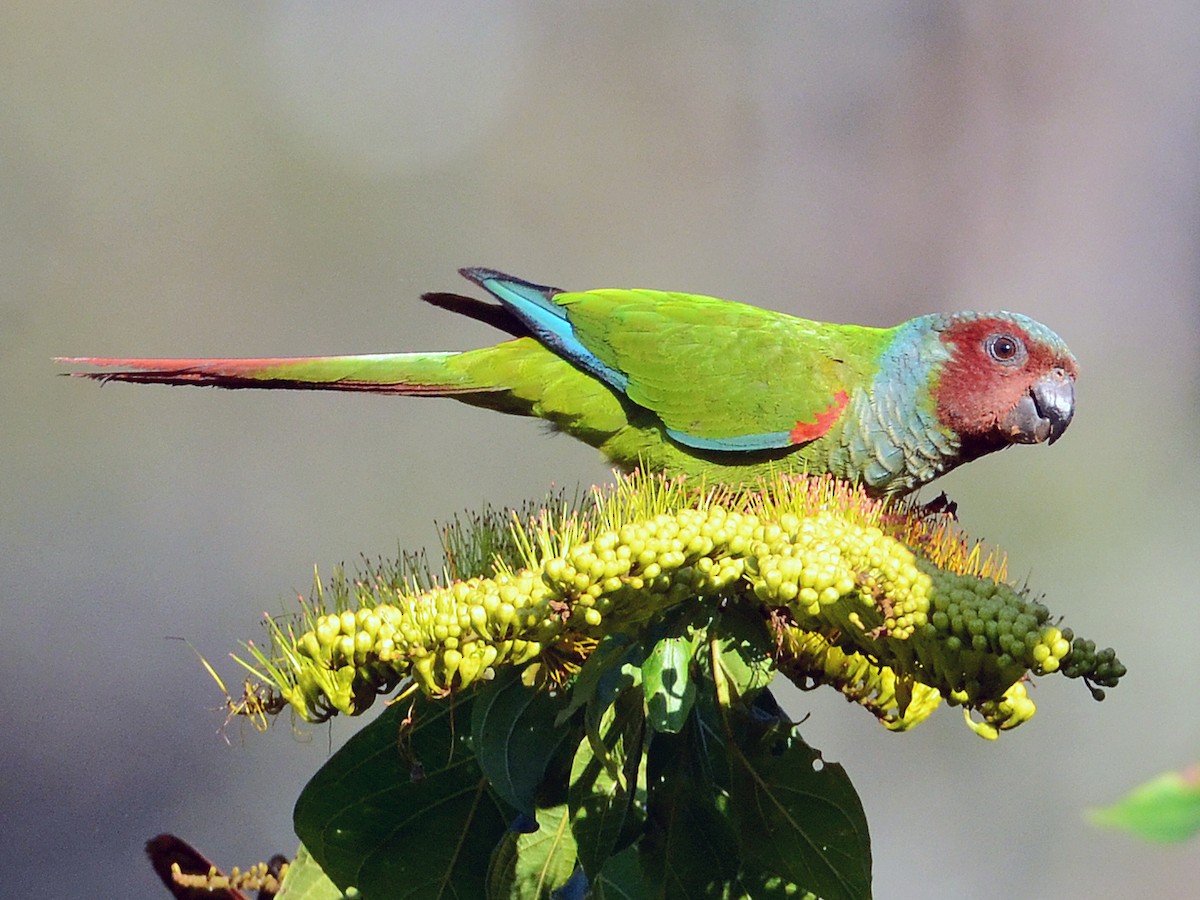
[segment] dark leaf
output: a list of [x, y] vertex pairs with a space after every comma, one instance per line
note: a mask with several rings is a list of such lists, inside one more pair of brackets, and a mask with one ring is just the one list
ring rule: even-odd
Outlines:
[[368, 898], [482, 897], [492, 849], [507, 832], [507, 823], [465, 741], [471, 710], [470, 697], [453, 702], [417, 699], [410, 703], [396, 703], [345, 744], [306, 785], [293, 813], [297, 832], [317, 863], [340, 888], [355, 886]]
[[651, 745], [648, 761], [648, 817], [645, 837], [640, 845], [642, 864], [647, 882], [655, 886], [653, 896], [663, 898], [723, 897], [727, 894], [726, 888], [736, 881], [739, 868], [737, 837], [728, 814], [727, 796], [719, 789], [712, 776], [710, 754], [715, 754], [719, 762], [723, 750], [719, 743], [710, 743], [698, 715], [681, 734], [658, 734]]
[[871, 896], [871, 855], [867, 822], [859, 799], [843, 767], [822, 762], [819, 752], [807, 746], [786, 722], [765, 722], [736, 712], [727, 717], [735, 743], [727, 752], [731, 771], [729, 804], [739, 841], [739, 855], [748, 868], [777, 876], [829, 900], [860, 900]]
[[631, 846], [609, 858], [592, 887], [592, 900], [650, 900], [654, 895], [644, 881], [637, 847]]
[[516, 810], [533, 816], [539, 786], [543, 780], [549, 762], [564, 739], [573, 729], [568, 725], [556, 726], [555, 721], [565, 702], [561, 692], [556, 698], [543, 690], [523, 684], [518, 670], [508, 668], [479, 691], [474, 702], [471, 718], [472, 743], [481, 769], [498, 795]]
[[211, 890], [203, 888], [182, 886], [175, 881], [173, 875], [173, 865], [178, 864], [182, 875], [206, 875], [214, 868], [213, 864], [189, 843], [171, 834], [160, 834], [146, 842], [145, 850], [157, 875], [173, 896], [180, 900], [246, 900], [246, 894], [232, 888]]

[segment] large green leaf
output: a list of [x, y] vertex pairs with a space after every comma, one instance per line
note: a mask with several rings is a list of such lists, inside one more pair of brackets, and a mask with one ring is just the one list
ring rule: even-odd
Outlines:
[[747, 867], [777, 876], [829, 900], [860, 900], [871, 896], [871, 860], [869, 835], [864, 810], [843, 767], [822, 762], [819, 752], [807, 746], [796, 734], [793, 726], [778, 719], [764, 719], [733, 711], [727, 717], [733, 742], [727, 753], [730, 767], [729, 804], [738, 837], [738, 853]]
[[538, 808], [535, 817], [540, 828], [533, 832], [523, 833], [508, 832], [495, 850], [488, 874], [487, 897], [491, 900], [546, 900], [554, 890], [567, 883], [576, 868], [576, 846], [570, 825], [568, 807], [564, 804], [550, 808]]
[[[625, 635], [606, 635], [588, 658], [570, 685], [568, 702], [559, 714], [558, 723], [563, 722], [581, 708], [588, 707], [602, 712], [628, 686], [640, 683], [644, 651], [640, 643], [632, 643]], [[589, 720], [596, 720], [598, 713], [589, 711]]]
[[[646, 880], [656, 886], [654, 897], [793, 898], [810, 891], [829, 900], [861, 900], [870, 896], [870, 851], [863, 811], [843, 770], [835, 765], [816, 768], [820, 756], [793, 736], [791, 726], [756, 709], [718, 707], [707, 690], [700, 692], [689, 724], [678, 734], [656, 734], [648, 759], [649, 819], [640, 849]], [[771, 708], [770, 694], [760, 691], [761, 709]]]
[[1200, 768], [1182, 772], [1167, 772], [1138, 787], [1113, 806], [1092, 811], [1090, 817], [1093, 823], [1103, 826], [1121, 828], [1147, 840], [1164, 843], [1182, 841], [1200, 833]]
[[411, 703], [396, 703], [345, 744], [307, 784], [295, 806], [295, 830], [318, 864], [341, 889], [355, 885], [366, 897], [394, 899], [482, 897], [492, 849], [506, 832], [505, 821], [466, 742], [471, 700], [432, 702], [419, 697]]
[[[774, 677], [775, 669], [770, 653], [774, 645], [774, 640], [767, 630], [762, 617], [755, 610], [749, 618], [745, 609], [736, 607], [722, 613], [710, 632], [718, 636], [718, 661], [725, 681], [731, 689], [733, 701], [739, 698], [751, 699], [769, 684]], [[706, 653], [698, 655], [702, 668], [711, 678], [711, 658]]]
[[549, 762], [566, 736], [576, 729], [567, 724], [556, 726], [556, 719], [565, 704], [564, 691], [553, 697], [545, 690], [527, 686], [521, 680], [519, 671], [511, 668], [501, 671], [495, 680], [481, 689], [475, 697], [471, 718], [472, 743], [481, 769], [498, 795], [515, 809], [533, 816], [538, 790]]

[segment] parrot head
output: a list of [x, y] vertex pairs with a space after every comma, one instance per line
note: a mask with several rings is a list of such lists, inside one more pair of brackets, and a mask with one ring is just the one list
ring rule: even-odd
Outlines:
[[938, 335], [949, 355], [942, 367], [935, 390], [937, 415], [942, 424], [960, 436], [964, 456], [971, 459], [1013, 444], [1055, 443], [1070, 424], [1074, 411], [1074, 388], [1078, 365], [1064, 342], [1051, 330], [1026, 316], [1004, 312], [981, 314], [959, 314], [948, 319]]

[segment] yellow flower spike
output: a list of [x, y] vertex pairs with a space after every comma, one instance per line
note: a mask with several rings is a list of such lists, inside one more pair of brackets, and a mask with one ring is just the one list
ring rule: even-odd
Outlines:
[[351, 708], [411, 675], [425, 692], [436, 695], [475, 681], [496, 665], [523, 665], [549, 649], [545, 670], [559, 671], [558, 656], [579, 665], [579, 640], [619, 631], [636, 638], [644, 624], [675, 606], [721, 592], [723, 604], [757, 606], [764, 615], [790, 617], [802, 634], [823, 634], [839, 643], [823, 659], [842, 661], [835, 675], [868, 700], [887, 727], [906, 728], [944, 692], [960, 691], [957, 702], [980, 711], [986, 728], [1010, 727], [1029, 711], [1012, 693], [1024, 673], [1064, 672], [1109, 687], [1125, 672], [1114, 656], [1047, 624], [1045, 610], [1002, 583], [1002, 556], [970, 544], [940, 516], [929, 516], [910, 504], [883, 504], [829, 478], [777, 478], [761, 492], [726, 488], [700, 495], [679, 481], [632, 475], [594, 498], [592, 510], [570, 515], [547, 510], [512, 525], [512, 556], [497, 561], [490, 572], [423, 588], [410, 574], [374, 572], [352, 584], [338, 573], [326, 596], [319, 585], [298, 636], [274, 635], [275, 653], [255, 670], [305, 717]]

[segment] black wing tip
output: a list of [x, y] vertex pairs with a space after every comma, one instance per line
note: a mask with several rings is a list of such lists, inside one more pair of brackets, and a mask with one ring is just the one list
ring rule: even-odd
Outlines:
[[517, 281], [521, 280], [498, 270], [486, 267], [463, 267], [458, 269], [458, 273], [465, 278], [482, 287], [485, 280], [494, 279]]
[[518, 338], [532, 335], [531, 331], [506, 307], [475, 298], [448, 292], [428, 292], [421, 295], [421, 300], [436, 307], [471, 318]]
[[559, 288], [534, 282], [487, 267], [465, 267], [458, 270], [459, 274], [486, 290], [485, 281], [492, 280], [506, 282], [527, 287], [550, 296], [564, 292]]

